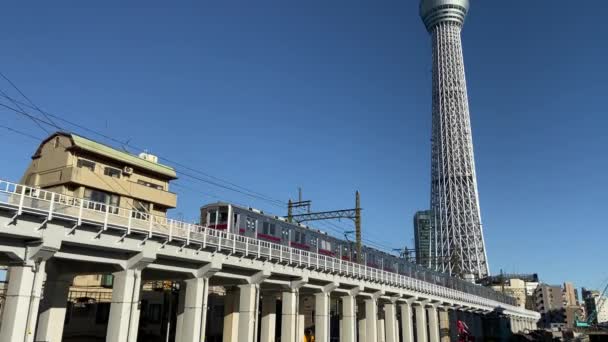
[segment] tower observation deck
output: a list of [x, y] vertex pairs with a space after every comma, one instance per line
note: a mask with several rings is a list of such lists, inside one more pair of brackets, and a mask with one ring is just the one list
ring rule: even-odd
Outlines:
[[461, 39], [461, 32], [469, 7], [469, 0], [420, 0], [420, 15], [432, 39], [432, 135], [431, 168], [431, 205], [435, 244], [434, 255], [437, 259], [436, 268], [440, 271], [463, 277], [473, 276], [478, 279], [487, 276], [489, 272], [479, 205], [465, 73]]

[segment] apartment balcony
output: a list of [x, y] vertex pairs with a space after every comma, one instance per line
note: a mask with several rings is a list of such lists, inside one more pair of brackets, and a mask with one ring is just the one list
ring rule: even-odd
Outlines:
[[165, 191], [150, 187], [131, 181], [127, 177], [116, 178], [95, 172], [85, 168], [71, 167], [67, 167], [50, 173], [40, 175], [39, 183], [40, 187], [46, 187], [70, 183], [93, 188], [127, 197], [140, 199], [169, 208], [175, 208], [177, 203], [177, 195], [171, 192]]

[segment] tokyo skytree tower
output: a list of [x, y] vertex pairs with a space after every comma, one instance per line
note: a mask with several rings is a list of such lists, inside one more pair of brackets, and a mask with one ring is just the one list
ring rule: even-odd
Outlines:
[[435, 246], [433, 254], [436, 258], [435, 266], [437, 270], [461, 277], [478, 279], [487, 276], [489, 272], [480, 213], [466, 83], [461, 38], [461, 32], [469, 6], [469, 0], [420, 0], [420, 15], [432, 39], [432, 141], [431, 172], [431, 206]]

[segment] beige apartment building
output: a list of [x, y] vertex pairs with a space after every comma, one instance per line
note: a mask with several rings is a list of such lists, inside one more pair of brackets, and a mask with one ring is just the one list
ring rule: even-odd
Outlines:
[[501, 292], [512, 297], [516, 299], [517, 306], [524, 308], [526, 304], [527, 293], [526, 292], [526, 282], [523, 280], [514, 278], [512, 279], [506, 279], [503, 284], [494, 285], [490, 287], [496, 291]]
[[132, 209], [165, 217], [167, 209], [176, 208], [177, 195], [169, 191], [169, 182], [177, 178], [175, 169], [158, 163], [157, 157], [144, 153], [137, 156], [71, 133], [56, 132], [42, 142], [32, 157], [32, 160], [20, 183], [35, 187], [114, 206]]

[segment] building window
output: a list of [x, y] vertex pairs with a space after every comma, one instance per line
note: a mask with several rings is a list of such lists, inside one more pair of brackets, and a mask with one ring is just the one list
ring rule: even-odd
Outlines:
[[[97, 202], [102, 204], [111, 206], [110, 211], [111, 212], [116, 214], [119, 210], [118, 208], [120, 204], [120, 197], [114, 194], [110, 194], [103, 191], [92, 189], [87, 188], [84, 192], [84, 199], [93, 202]], [[107, 209], [103, 206], [98, 208], [94, 203], [89, 203], [88, 206], [89, 209], [95, 209], [104, 211]]]
[[152, 183], [142, 180], [138, 180], [137, 183], [141, 185], [142, 185], [156, 189], [161, 190], [163, 190], [163, 186], [161, 185], [156, 184]]
[[104, 175], [109, 176], [113, 178], [120, 178], [121, 174], [121, 170], [115, 168], [109, 167], [106, 166], [104, 169]]
[[148, 202], [135, 199], [133, 201], [133, 209], [132, 216], [140, 219], [147, 220], [151, 205], [149, 202]]
[[134, 202], [134, 209], [139, 211], [148, 212], [150, 211], [150, 203], [148, 202], [135, 199]]
[[94, 172], [95, 170], [95, 163], [91, 161], [84, 159], [79, 158], [77, 162], [77, 167], [89, 169], [89, 170]]

